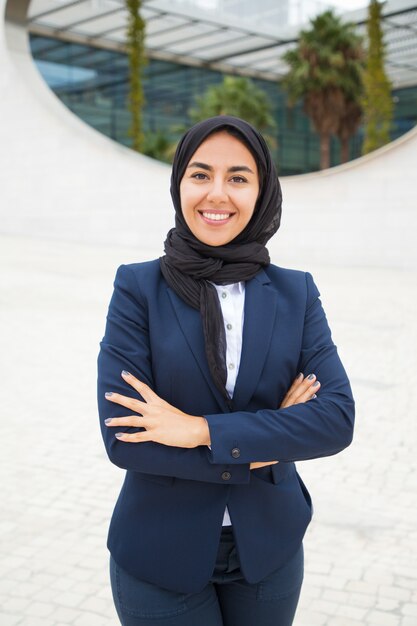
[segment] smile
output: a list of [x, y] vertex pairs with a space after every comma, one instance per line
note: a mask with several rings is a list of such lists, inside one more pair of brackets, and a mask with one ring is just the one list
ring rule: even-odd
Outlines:
[[231, 217], [233, 217], [234, 213], [228, 212], [219, 212], [203, 211], [199, 211], [199, 213], [202, 217], [206, 223], [225, 223], [230, 220]]

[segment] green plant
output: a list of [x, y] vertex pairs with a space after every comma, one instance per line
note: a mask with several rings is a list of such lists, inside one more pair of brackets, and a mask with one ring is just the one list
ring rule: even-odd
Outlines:
[[391, 84], [385, 72], [384, 63], [385, 54], [381, 24], [381, 15], [383, 3], [376, 0], [371, 0], [368, 12], [367, 32], [368, 40], [367, 62], [363, 78], [364, 86], [364, 92], [363, 103], [365, 123], [365, 134], [363, 146], [364, 155], [389, 142], [390, 138], [389, 134], [393, 115], [393, 103], [391, 93]]
[[309, 116], [320, 139], [320, 168], [324, 169], [330, 166], [330, 135], [337, 135], [345, 145], [344, 156], [346, 156], [346, 141], [355, 127], [353, 119], [357, 120], [360, 110], [360, 97], [362, 93], [362, 84], [361, 77], [364, 57], [361, 38], [354, 32], [354, 24], [344, 23], [330, 9], [312, 19], [310, 29], [301, 31], [298, 45], [284, 54], [283, 58], [289, 64], [289, 70], [282, 82], [283, 87], [287, 90], [289, 105], [293, 106], [297, 101], [302, 100], [305, 113]]
[[272, 148], [276, 146], [270, 132], [277, 127], [271, 111], [272, 107], [267, 95], [262, 89], [258, 88], [252, 80], [243, 77], [225, 76], [222, 83], [208, 87], [204, 94], [196, 98], [196, 104], [189, 112], [190, 117], [194, 123], [215, 115], [230, 115], [242, 118], [254, 126], [263, 133]]
[[142, 152], [146, 155], [158, 160], [169, 163], [172, 162], [172, 143], [167, 136], [161, 129], [154, 132], [150, 131], [145, 133], [142, 148]]
[[131, 115], [131, 124], [128, 135], [132, 137], [132, 148], [139, 152], [142, 150], [144, 137], [142, 127], [142, 110], [144, 102], [144, 97], [142, 83], [142, 71], [146, 61], [144, 49], [145, 23], [140, 14], [142, 0], [126, 0], [126, 5], [128, 13], [127, 34], [127, 39], [126, 44], [129, 63], [129, 84], [128, 105]]

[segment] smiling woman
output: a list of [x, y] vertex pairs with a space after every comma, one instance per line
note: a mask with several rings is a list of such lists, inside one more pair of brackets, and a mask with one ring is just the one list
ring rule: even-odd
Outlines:
[[98, 360], [98, 398], [101, 429], [110, 461], [128, 471], [112, 519], [108, 539], [113, 597], [123, 626], [291, 626], [296, 609], [303, 577], [303, 536], [312, 516], [311, 500], [293, 462], [334, 454], [348, 446], [352, 438], [354, 407], [349, 382], [335, 348], [312, 275], [271, 265], [265, 244], [279, 228], [281, 213], [281, 189], [271, 156], [262, 135], [241, 119], [222, 115], [196, 124], [181, 139], [174, 158], [170, 190], [175, 208], [175, 228], [169, 230], [162, 259], [119, 267]]

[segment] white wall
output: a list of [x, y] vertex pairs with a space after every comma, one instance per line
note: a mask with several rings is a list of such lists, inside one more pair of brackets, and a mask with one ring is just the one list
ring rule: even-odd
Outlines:
[[284, 200], [282, 241], [277, 238], [271, 243], [271, 251], [281, 251], [289, 262], [293, 262], [300, 256], [305, 259], [322, 263], [328, 263], [393, 267], [417, 267], [416, 241], [417, 219], [417, 196], [416, 189], [417, 167], [417, 128], [402, 137], [368, 156], [353, 161], [346, 165], [333, 168], [319, 173], [282, 178]]
[[[132, 151], [112, 141], [85, 124], [68, 110], [51, 92], [39, 74], [30, 56], [26, 34], [18, 25], [9, 24], [6, 39], [3, 20], [0, 20], [0, 187], [1, 191], [0, 232], [12, 234], [26, 234], [80, 241], [138, 246], [148, 246], [160, 231], [165, 232], [173, 223], [169, 188], [169, 167]], [[0, 7], [4, 9], [5, 0], [0, 0]]]
[[[0, 31], [0, 183], [1, 192], [0, 232], [135, 247], [143, 253], [159, 254], [166, 230], [173, 224], [173, 214], [169, 193], [169, 167], [143, 156], [138, 155], [106, 138], [86, 125], [64, 107], [44, 83], [30, 57], [25, 30], [16, 24], [7, 24], [7, 37], [1, 20]], [[415, 267], [417, 263], [416, 246], [414, 242], [417, 220], [415, 181], [417, 168], [417, 129], [387, 147], [354, 162], [321, 173], [282, 178], [284, 203], [282, 227], [269, 246], [274, 262], [300, 267], [313, 263], [405, 267]], [[20, 1], [9, 0], [9, 7]], [[5, 7], [5, 0], [0, 0], [0, 6]]]

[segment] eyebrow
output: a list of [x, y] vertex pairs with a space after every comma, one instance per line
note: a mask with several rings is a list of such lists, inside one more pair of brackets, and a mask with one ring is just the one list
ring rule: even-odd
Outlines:
[[[235, 165], [237, 166], [232, 166], [228, 168], [227, 172], [231, 173], [238, 172], [242, 171], [247, 172], [254, 174], [254, 173], [248, 166], [242, 165]], [[203, 169], [211, 172], [213, 171], [213, 167], [207, 164], [200, 162], [195, 162], [197, 161], [190, 163], [187, 168], [187, 169], [193, 167]]]

